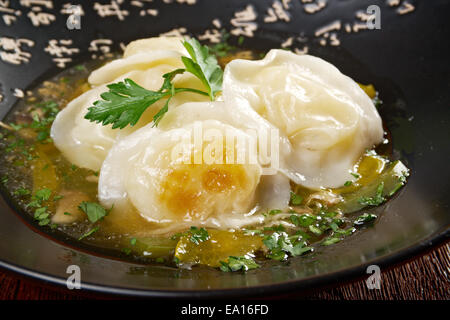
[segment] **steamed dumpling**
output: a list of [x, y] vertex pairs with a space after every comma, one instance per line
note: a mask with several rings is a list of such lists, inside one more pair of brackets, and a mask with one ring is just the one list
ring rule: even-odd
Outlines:
[[[100, 100], [100, 94], [108, 90], [106, 84], [121, 81], [125, 78], [129, 78], [148, 90], [158, 90], [163, 82], [162, 75], [181, 66], [180, 52], [155, 50], [148, 52], [140, 52], [123, 59], [116, 60], [102, 67], [91, 73], [89, 81], [94, 87], [69, 103], [57, 116], [52, 126], [51, 136], [56, 146], [70, 162], [80, 167], [98, 171], [109, 150], [117, 140], [133, 132], [139, 128], [151, 122], [154, 115], [164, 105], [165, 101], [158, 101], [147, 109], [137, 124], [133, 127], [127, 127], [121, 130], [117, 129], [111, 129], [111, 125], [105, 126], [83, 119], [86, 114], [95, 101]], [[190, 87], [202, 90], [202, 83], [190, 73], [176, 76], [174, 82], [177, 87]], [[187, 101], [206, 101], [207, 97], [193, 93], [186, 92], [175, 95], [171, 100], [170, 107], [172, 108]]]
[[271, 50], [264, 59], [258, 61], [240, 60], [233, 60], [225, 68], [223, 87], [223, 100], [237, 108], [249, 107], [280, 129], [281, 133], [287, 137], [292, 146], [292, 152], [285, 160], [283, 171], [295, 182], [310, 188], [331, 187], [339, 187], [352, 178], [350, 172], [366, 148], [371, 148], [382, 140], [383, 134], [381, 119], [371, 100], [352, 79], [344, 75], [331, 64], [319, 58], [307, 55], [299, 55], [283, 50]]
[[89, 84], [95, 86], [108, 83], [128, 72], [138, 70], [145, 70], [163, 64], [172, 66], [174, 71], [174, 69], [183, 67], [181, 56], [188, 54], [182, 43], [183, 39], [178, 37], [155, 37], [153, 38], [141, 39], [133, 41], [127, 45], [124, 51], [123, 58], [115, 60], [92, 72], [88, 79]]
[[[170, 111], [161, 121], [158, 128], [144, 127], [116, 143], [109, 153], [101, 169], [99, 184], [99, 200], [106, 207], [114, 205], [113, 215], [126, 215], [132, 205], [142, 217], [158, 226], [154, 233], [173, 231], [195, 225], [200, 225], [219, 228], [234, 228], [261, 222], [261, 215], [254, 215], [254, 208], [258, 205], [262, 208], [270, 193], [272, 205], [282, 209], [287, 207], [289, 199], [289, 180], [282, 175], [262, 176], [262, 169], [258, 162], [249, 162], [252, 153], [257, 151], [249, 146], [253, 138], [241, 128], [237, 127], [237, 123], [227, 114], [225, 104], [221, 102], [207, 103], [188, 103]], [[233, 164], [228, 164], [226, 158], [232, 152], [235, 156], [240, 153], [247, 155], [242, 163], [235, 160]], [[245, 143], [236, 143], [231, 146], [225, 142], [227, 135], [240, 136]], [[200, 126], [203, 144], [196, 148], [195, 135]], [[221, 144], [217, 145], [209, 138], [211, 134], [220, 137]], [[202, 163], [196, 163], [196, 154], [204, 157]], [[207, 155], [215, 154], [214, 158], [219, 164], [207, 159]], [[180, 121], [183, 114], [187, 117], [180, 127]]]
[[151, 51], [160, 50], [168, 50], [177, 52], [182, 54], [188, 57], [188, 54], [182, 43], [184, 39], [180, 37], [155, 37], [136, 40], [129, 43], [125, 49], [124, 54], [124, 59], [132, 55], [139, 53], [146, 53]]

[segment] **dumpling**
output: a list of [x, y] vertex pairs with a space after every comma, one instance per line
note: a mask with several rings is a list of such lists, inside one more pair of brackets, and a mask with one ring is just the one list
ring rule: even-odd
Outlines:
[[339, 187], [352, 178], [350, 172], [364, 151], [382, 141], [383, 131], [381, 119], [371, 100], [352, 79], [344, 75], [335, 67], [322, 59], [307, 55], [299, 55], [283, 50], [271, 50], [264, 59], [258, 61], [240, 60], [233, 60], [225, 68], [223, 87], [223, 99], [229, 104], [242, 108], [249, 107], [280, 129], [282, 135], [286, 136], [292, 146], [291, 154], [285, 159], [282, 170], [295, 182], [310, 188]]
[[[159, 101], [147, 109], [137, 124], [133, 127], [127, 127], [123, 129], [111, 129], [111, 125], [106, 127], [83, 118], [95, 101], [100, 100], [101, 93], [108, 91], [106, 84], [121, 81], [125, 78], [129, 78], [148, 90], [158, 90], [163, 82], [162, 75], [181, 66], [180, 52], [156, 50], [150, 52], [131, 55], [127, 58], [116, 60], [91, 73], [89, 80], [94, 87], [69, 103], [57, 116], [52, 126], [51, 136], [56, 146], [70, 162], [80, 167], [98, 171], [109, 150], [115, 141], [133, 132], [139, 128], [151, 122], [157, 111], [164, 105], [165, 101]], [[189, 87], [201, 90], [202, 85], [199, 79], [188, 73], [176, 76], [173, 83], [178, 87]], [[182, 92], [171, 98], [170, 109], [187, 101], [206, 101], [208, 97], [188, 92]]]
[[155, 37], [136, 40], [129, 43], [125, 49], [123, 56], [126, 58], [130, 56], [135, 54], [144, 52], [145, 53], [152, 51], [159, 50], [169, 50], [177, 52], [182, 54], [188, 56], [187, 51], [181, 43], [185, 40], [180, 37], [166, 37], [163, 36], [159, 37]]
[[[256, 206], [263, 207], [269, 192], [273, 193], [270, 205], [283, 209], [287, 207], [289, 199], [289, 180], [282, 175], [262, 176], [262, 169], [257, 160], [253, 162], [249, 159], [256, 159], [256, 149], [251, 147], [254, 138], [237, 125], [227, 112], [227, 106], [222, 102], [186, 103], [169, 112], [161, 121], [158, 128], [146, 126], [117, 142], [110, 151], [101, 168], [98, 195], [100, 202], [107, 207], [115, 205], [111, 216], [126, 215], [130, 206], [134, 207], [141, 216], [156, 225], [153, 234], [171, 232], [195, 225], [199, 225], [224, 229], [235, 228], [262, 222], [262, 215], [254, 214]], [[228, 144], [226, 138], [230, 136], [236, 137], [235, 143]], [[245, 161], [238, 161], [238, 154], [245, 154]], [[234, 161], [228, 162], [227, 157], [232, 153]], [[182, 125], [181, 115], [187, 115]]]
[[87, 81], [92, 85], [95, 86], [110, 82], [128, 72], [136, 70], [146, 70], [155, 66], [163, 64], [170, 65], [174, 69], [184, 67], [181, 60], [181, 56], [189, 56], [182, 43], [183, 39], [178, 37], [155, 37], [151, 38], [141, 39], [133, 41], [126, 46], [122, 59], [117, 59], [92, 72]]

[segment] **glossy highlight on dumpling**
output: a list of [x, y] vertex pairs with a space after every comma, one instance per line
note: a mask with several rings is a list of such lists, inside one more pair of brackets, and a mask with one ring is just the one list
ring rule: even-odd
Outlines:
[[286, 159], [284, 171], [294, 182], [310, 188], [331, 187], [339, 187], [352, 178], [350, 172], [364, 151], [381, 142], [383, 137], [383, 130], [380, 116], [372, 102], [355, 81], [341, 73], [337, 68], [322, 59], [307, 55], [299, 55], [283, 50], [274, 49], [269, 52], [264, 59], [258, 61], [240, 60], [233, 60], [225, 68], [223, 91], [224, 101], [237, 107], [250, 107], [271, 123], [278, 127], [289, 140], [292, 146], [292, 152]]

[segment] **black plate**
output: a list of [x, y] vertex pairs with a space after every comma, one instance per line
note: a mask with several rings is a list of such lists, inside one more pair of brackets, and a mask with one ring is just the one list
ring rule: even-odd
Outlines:
[[[174, 297], [202, 297], [255, 295], [306, 289], [366, 275], [367, 265], [376, 264], [383, 269], [448, 240], [450, 219], [449, 208], [450, 105], [448, 47], [450, 35], [447, 14], [450, 8], [447, 0], [423, 1], [401, 0], [399, 6], [389, 6], [387, 1], [362, 0], [328, 1], [326, 7], [313, 14], [307, 14], [301, 1], [283, 1], [289, 8], [289, 22], [263, 23], [274, 1], [252, 1], [258, 25], [253, 37], [244, 37], [243, 47], [262, 50], [279, 46], [291, 36], [295, 37], [291, 48], [304, 49], [333, 63], [345, 73], [362, 83], [373, 83], [380, 92], [384, 105], [380, 111], [392, 134], [395, 157], [401, 157], [411, 169], [411, 178], [399, 195], [377, 210], [381, 217], [374, 227], [361, 231], [341, 243], [318, 250], [315, 254], [293, 259], [286, 263], [270, 263], [263, 268], [246, 273], [224, 273], [208, 268], [196, 267], [191, 270], [180, 270], [158, 266], [146, 266], [110, 258], [72, 241], [68, 241], [58, 232], [47, 235], [28, 217], [21, 214], [5, 196], [0, 198], [0, 267], [52, 283], [65, 285], [68, 265], [76, 264], [81, 267], [82, 288], [100, 292], [141, 296]], [[15, 3], [10, 6], [23, 11], [9, 27], [0, 18], [0, 51], [4, 52], [0, 62], [0, 93], [4, 96], [0, 106], [0, 120], [4, 117], [17, 101], [13, 94], [14, 89], [28, 89], [58, 72], [50, 53], [43, 50], [51, 40], [70, 39], [79, 52], [70, 54], [62, 52], [63, 57], [71, 58], [70, 66], [99, 53], [88, 49], [93, 39], [111, 39], [111, 51], [119, 50], [119, 44], [183, 27], [196, 36], [213, 27], [212, 20], [219, 19], [226, 30], [236, 28], [229, 23], [236, 13], [246, 8], [249, 3], [242, 1], [198, 1], [194, 6], [184, 3], [142, 2], [143, 8], [125, 2], [119, 6], [130, 13], [121, 20], [116, 16], [100, 18], [92, 2], [81, 2], [85, 13], [81, 21], [81, 30], [67, 30], [66, 15], [60, 13], [63, 2], [55, 1], [53, 9], [42, 7], [41, 12], [53, 13], [56, 19], [48, 25], [32, 26], [29, 17], [39, 12]], [[354, 30], [354, 23], [361, 22], [356, 14], [374, 3], [381, 8], [381, 30]], [[16, 65], [5, 62], [9, 42], [20, 38], [32, 40], [35, 44], [29, 48], [24, 41], [21, 47], [23, 51], [31, 53], [31, 57], [21, 56], [30, 61]], [[340, 29], [316, 37], [315, 32], [324, 26], [340, 20]], [[407, 3], [414, 4], [415, 11], [400, 15], [398, 11], [409, 7]], [[158, 15], [153, 17], [147, 9], [158, 9]], [[238, 43], [238, 36], [231, 36], [231, 42]], [[341, 41], [339, 47], [335, 45], [334, 36]], [[97, 2], [111, 4], [110, 0]]]

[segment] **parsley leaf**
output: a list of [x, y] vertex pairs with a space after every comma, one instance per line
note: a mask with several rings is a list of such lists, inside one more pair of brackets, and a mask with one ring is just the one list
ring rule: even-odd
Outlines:
[[154, 91], [148, 90], [140, 86], [130, 79], [127, 78], [122, 82], [107, 85], [109, 91], [101, 94], [102, 100], [95, 101], [92, 107], [88, 108], [88, 112], [84, 118], [104, 125], [113, 124], [112, 129], [118, 128], [122, 129], [128, 125], [134, 126], [147, 108], [159, 100], [167, 96], [167, 93], [160, 91]]
[[[145, 110], [158, 101], [167, 98], [165, 104], [156, 114], [153, 118], [154, 127], [156, 126], [169, 108], [169, 103], [172, 97], [178, 93], [187, 91], [209, 96], [212, 101], [222, 87], [223, 71], [218, 64], [215, 56], [210, 54], [207, 46], [203, 46], [195, 39], [189, 39], [182, 42], [191, 57], [181, 57], [183, 63], [186, 69], [177, 69], [163, 75], [164, 81], [162, 87], [157, 91], [147, 90], [136, 83], [132, 80], [127, 78], [120, 82], [107, 85], [109, 91], [105, 92], [100, 95], [101, 99], [94, 102], [93, 106], [89, 107], [85, 119], [104, 125], [112, 124], [113, 129], [119, 128], [122, 129], [128, 125], [134, 126], [138, 122]], [[175, 76], [186, 72], [191, 73], [201, 80], [207, 89], [207, 92], [191, 88], [175, 88], [172, 82]]]
[[96, 203], [88, 202], [83, 201], [79, 206], [79, 209], [86, 213], [87, 216], [90, 222], [94, 223], [104, 218], [109, 212], [109, 210], [107, 210], [100, 205]]
[[185, 57], [181, 57], [182, 61], [186, 68], [186, 71], [191, 73], [200, 79], [206, 87], [211, 100], [214, 100], [218, 92], [222, 91], [223, 72], [217, 61], [216, 57], [209, 53], [209, 48], [200, 44], [195, 38], [184, 40], [183, 45], [188, 52], [191, 58]]
[[220, 269], [225, 272], [235, 271], [242, 270], [246, 271], [248, 270], [255, 269], [260, 267], [254, 260], [248, 257], [244, 256], [234, 257], [236, 256], [230, 256], [226, 262], [222, 261], [220, 261], [221, 264]]
[[102, 100], [95, 101], [92, 107], [89, 107], [85, 119], [104, 125], [112, 124], [112, 129], [118, 128], [122, 129], [128, 125], [134, 126], [138, 121], [147, 108], [163, 98], [169, 98], [162, 109], [153, 118], [155, 126], [168, 110], [168, 104], [171, 97], [177, 93], [187, 91], [205, 95], [209, 95], [205, 92], [190, 88], [174, 88], [171, 82], [176, 75], [184, 72], [184, 69], [177, 69], [164, 75], [163, 74], [164, 82], [160, 90], [156, 91], [148, 90], [142, 87], [127, 77], [124, 81], [107, 85], [109, 91], [101, 94]]

